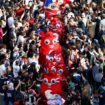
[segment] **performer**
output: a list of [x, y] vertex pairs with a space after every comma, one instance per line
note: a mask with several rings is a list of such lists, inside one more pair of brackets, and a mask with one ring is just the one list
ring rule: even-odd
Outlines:
[[61, 84], [59, 78], [55, 73], [55, 75], [49, 74], [50, 75], [45, 75], [41, 86], [40, 92], [41, 98], [42, 103], [43, 101], [43, 105], [64, 105], [65, 101], [62, 89]]

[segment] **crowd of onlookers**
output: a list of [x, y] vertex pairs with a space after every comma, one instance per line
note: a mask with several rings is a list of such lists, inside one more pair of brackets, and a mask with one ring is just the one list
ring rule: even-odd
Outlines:
[[[34, 105], [39, 104], [40, 100], [40, 94], [41, 74], [43, 70], [38, 61], [39, 57], [39, 50], [40, 46], [41, 38], [39, 34], [40, 30], [44, 31], [47, 30], [47, 24], [48, 20], [45, 17], [43, 6], [43, 2], [34, 0], [2, 0], [0, 3], [0, 92], [4, 97], [5, 105], [16, 105], [17, 102], [20, 105]], [[69, 84], [68, 90], [65, 91], [66, 96], [66, 105], [105, 105], [105, 47], [105, 10], [104, 5], [101, 0], [75, 0], [70, 4], [70, 8], [67, 4], [63, 9], [59, 17], [62, 21], [65, 27], [65, 39], [61, 43], [63, 50], [65, 63], [68, 70], [69, 70], [70, 75], [65, 81]], [[78, 75], [78, 78], [75, 77]]]

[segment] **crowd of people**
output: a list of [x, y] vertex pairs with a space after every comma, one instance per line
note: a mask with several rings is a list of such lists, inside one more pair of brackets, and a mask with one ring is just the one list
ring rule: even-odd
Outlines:
[[[43, 67], [39, 63], [39, 58], [40, 54], [39, 51], [41, 44], [41, 37], [39, 34], [40, 31], [46, 31], [49, 20], [46, 19], [43, 7], [43, 2], [39, 0], [38, 1], [34, 0], [2, 0], [0, 3], [0, 93], [4, 98], [5, 105], [41, 105], [40, 102], [41, 97], [40, 96], [40, 88], [42, 80], [42, 75]], [[64, 55], [64, 60], [67, 68], [69, 72], [69, 76], [65, 79], [68, 89], [64, 91], [66, 96], [66, 100], [65, 105], [105, 105], [105, 47], [105, 4], [102, 4], [100, 0], [71, 0], [70, 4], [63, 7], [62, 13], [58, 16], [61, 20], [65, 28], [64, 39], [62, 39], [60, 43], [62, 47]]]

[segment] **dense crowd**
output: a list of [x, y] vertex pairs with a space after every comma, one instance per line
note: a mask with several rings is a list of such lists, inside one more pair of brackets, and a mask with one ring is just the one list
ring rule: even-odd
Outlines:
[[[43, 67], [39, 63], [39, 55], [40, 55], [39, 51], [41, 44], [40, 45], [41, 40], [41, 36], [39, 34], [40, 31], [46, 31], [49, 20], [45, 18], [43, 6], [43, 2], [39, 0], [38, 1], [34, 0], [2, 0], [0, 3], [0, 62], [0, 92], [4, 99], [5, 105], [16, 105], [19, 103], [18, 105], [40, 105], [40, 88], [42, 80], [42, 75]], [[104, 9], [105, 4], [102, 4], [100, 0], [72, 0], [71, 4], [63, 7], [62, 13], [58, 16], [61, 20], [65, 27], [65, 37], [61, 40], [60, 44], [62, 45], [66, 67], [69, 71], [69, 76], [64, 80], [68, 85], [68, 89], [64, 90], [66, 97], [66, 101], [65, 105], [105, 105], [105, 47], [105, 7]], [[75, 78], [75, 75], [78, 75], [78, 78]]]

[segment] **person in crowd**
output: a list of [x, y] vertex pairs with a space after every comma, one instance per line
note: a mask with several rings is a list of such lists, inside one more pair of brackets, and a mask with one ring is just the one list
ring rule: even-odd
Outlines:
[[[4, 100], [0, 100], [5, 102], [5, 105], [33, 105], [40, 104], [40, 87], [42, 82], [43, 74], [43, 69], [45, 68], [40, 65], [39, 61], [41, 42], [42, 33], [48, 31], [49, 19], [46, 18], [44, 10], [44, 0], [4, 0], [0, 2], [0, 95], [3, 94]], [[64, 91], [65, 97], [66, 95], [65, 105], [105, 105], [105, 86], [104, 82], [105, 74], [105, 19], [105, 9], [100, 6], [102, 0], [71, 0], [70, 5], [62, 6], [61, 9], [61, 14], [56, 18], [60, 19], [65, 28], [64, 36], [60, 42], [62, 47], [62, 51], [64, 54], [64, 59], [66, 67], [69, 71], [69, 76], [65, 80], [68, 85], [68, 90]], [[57, 0], [52, 0], [55, 1]]]

